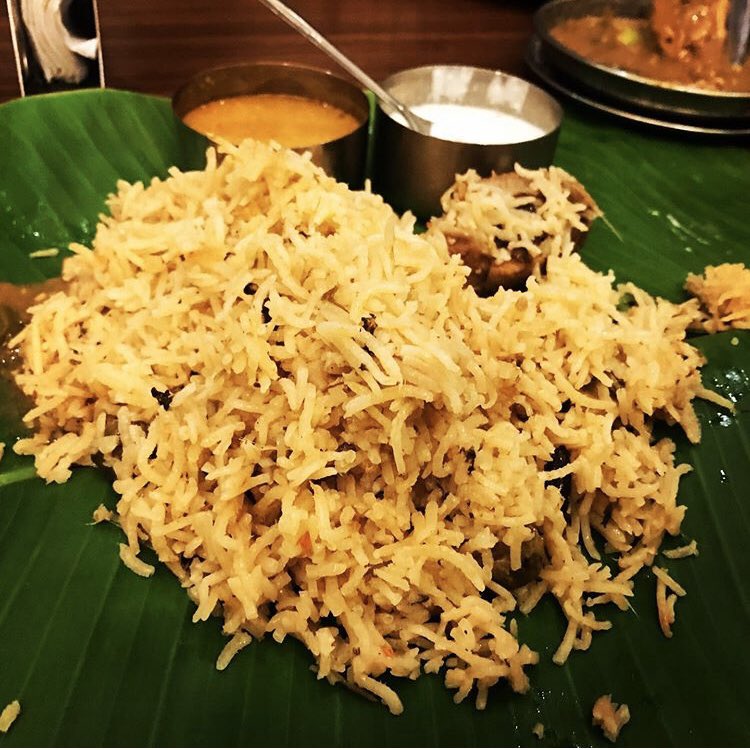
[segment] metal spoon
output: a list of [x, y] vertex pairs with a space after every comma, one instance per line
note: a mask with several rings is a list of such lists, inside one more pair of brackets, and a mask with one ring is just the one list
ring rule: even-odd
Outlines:
[[369, 89], [382, 101], [390, 107], [400, 113], [410, 128], [419, 133], [429, 135], [431, 123], [416, 115], [405, 105], [384, 89], [305, 20], [289, 7], [279, 0], [260, 0], [261, 3], [328, 55], [361, 84]]
[[730, 4], [727, 19], [727, 38], [730, 60], [733, 65], [741, 65], [747, 55], [750, 38], [750, 2], [746, 0], [730, 0]]

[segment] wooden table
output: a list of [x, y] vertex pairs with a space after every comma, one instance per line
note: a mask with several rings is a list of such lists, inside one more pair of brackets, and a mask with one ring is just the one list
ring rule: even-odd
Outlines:
[[[107, 86], [111, 87], [169, 95], [194, 72], [216, 65], [245, 60], [288, 60], [332, 68], [332, 62], [254, 0], [98, 0]], [[530, 0], [290, 0], [290, 4], [374, 77], [379, 80], [400, 69], [424, 64], [462, 63], [502, 69], [514, 73], [523, 73], [523, 54], [530, 35], [533, 10], [541, 3]], [[19, 95], [6, 9], [4, 2], [0, 22], [0, 101]]]

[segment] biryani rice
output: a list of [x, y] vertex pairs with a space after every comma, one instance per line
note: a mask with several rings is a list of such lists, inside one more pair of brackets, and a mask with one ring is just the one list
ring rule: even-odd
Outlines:
[[[680, 424], [693, 442], [701, 435], [691, 401], [700, 391], [701, 354], [684, 340], [695, 306], [671, 304], [584, 266], [569, 235], [557, 237], [543, 275], [529, 280], [527, 290], [481, 299], [464, 283], [468, 272], [437, 231], [427, 238], [414, 235], [412, 216], [397, 217], [378, 196], [346, 189], [294, 152], [248, 141], [219, 161], [210, 149], [206, 168], [143, 184], [119, 182], [90, 249], [76, 244], [62, 271], [70, 287], [33, 307], [31, 322], [16, 338], [25, 362], [16, 380], [37, 406], [25, 417], [35, 434], [15, 444], [16, 452], [34, 455], [37, 472], [48, 481], [65, 482], [74, 464], [91, 464], [96, 456], [114, 471], [118, 518], [127, 537], [121, 559], [142, 576], [153, 572], [136, 554], [147, 543], [179, 579], [196, 605], [194, 621], [220, 612], [235, 646], [268, 634], [279, 642], [292, 635], [303, 642], [316, 660], [318, 678], [345, 682], [382, 700], [394, 714], [403, 710], [397, 693], [379, 679], [384, 673], [411, 678], [441, 669], [458, 702], [475, 689], [482, 708], [492, 685], [506, 679], [516, 692], [528, 689], [527, 667], [539, 658], [508, 629], [517, 609], [527, 614], [546, 593], [556, 597], [569, 623], [554, 660], [589, 646], [593, 633], [611, 626], [595, 614], [596, 605], [611, 602], [625, 610], [637, 571], [652, 563], [665, 535], [678, 534], [685, 510], [677, 501], [678, 482], [690, 467], [675, 464], [673, 442], [651, 437], [654, 417]], [[493, 579], [494, 554], [504, 549], [514, 570], [526, 565], [528, 544], [542, 538], [545, 564], [531, 582], [513, 591]], [[618, 556], [616, 569], [597, 559], [601, 544]], [[560, 445], [570, 454], [566, 465], [551, 468], [550, 460]], [[617, 306], [626, 291], [636, 302], [624, 311]], [[569, 498], [559, 488], [566, 475], [572, 481]]]
[[725, 263], [714, 266], [707, 266], [702, 274], [688, 274], [684, 288], [701, 302], [702, 309], [694, 326], [711, 333], [735, 329], [750, 329], [750, 269], [742, 263]]

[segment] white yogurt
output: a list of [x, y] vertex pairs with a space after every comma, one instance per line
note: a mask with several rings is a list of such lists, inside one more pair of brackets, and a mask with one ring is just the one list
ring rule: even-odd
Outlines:
[[[451, 103], [426, 103], [409, 108], [414, 114], [431, 123], [430, 135], [449, 141], [486, 145], [517, 143], [532, 140], [546, 134], [544, 129], [516, 115], [488, 108]], [[400, 113], [394, 112], [390, 116], [402, 125], [407, 125]]]

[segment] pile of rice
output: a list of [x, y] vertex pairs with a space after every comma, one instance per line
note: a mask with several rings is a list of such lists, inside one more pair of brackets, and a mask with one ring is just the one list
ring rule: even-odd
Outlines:
[[[524, 692], [537, 654], [518, 641], [508, 618], [530, 611], [547, 592], [557, 599], [569, 623], [554, 658], [560, 664], [612, 623], [596, 617], [595, 606], [610, 602], [625, 610], [637, 572], [652, 563], [665, 535], [677, 535], [686, 509], [676, 502], [679, 479], [690, 467], [674, 463], [672, 442], [651, 437], [654, 417], [681, 425], [691, 441], [701, 437], [691, 400], [703, 394], [700, 353], [684, 340], [693, 312], [591, 271], [575, 252], [570, 228], [557, 237], [544, 274], [528, 279], [528, 290], [481, 298], [465, 283], [468, 272], [438, 233], [416, 237], [411, 216], [400, 218], [375, 195], [347, 190], [295, 153], [248, 141], [221, 160], [210, 150], [206, 170], [171, 175], [148, 185], [119, 183], [91, 248], [76, 246], [63, 271], [70, 287], [32, 308], [32, 320], [17, 338], [25, 363], [16, 380], [37, 405], [26, 417], [35, 434], [15, 444], [18, 453], [35, 455], [37, 472], [48, 481], [67, 481], [73, 465], [103, 461], [115, 474], [119, 519], [127, 539], [120, 556], [137, 572], [148, 576], [154, 569], [136, 557], [143, 545], [151, 546], [196, 602], [195, 621], [221, 612], [230, 641], [219, 667], [252, 638], [295, 636], [313, 653], [319, 678], [345, 682], [382, 700], [394, 714], [403, 711], [399, 696], [379, 678], [386, 673], [407, 678], [441, 670], [459, 702], [475, 689], [476, 705], [484, 708], [489, 688], [501, 680]], [[600, 561], [601, 545], [618, 556], [614, 570]], [[531, 573], [519, 588], [511, 580], [524, 568]], [[510, 576], [492, 578], [503, 558]], [[617, 306], [626, 291], [634, 304]]]
[[686, 280], [685, 287], [689, 292], [698, 298], [703, 308], [698, 317], [698, 326], [711, 333], [735, 329], [750, 329], [750, 269], [741, 263], [726, 263], [715, 266], [707, 266], [702, 274], [689, 274]]

